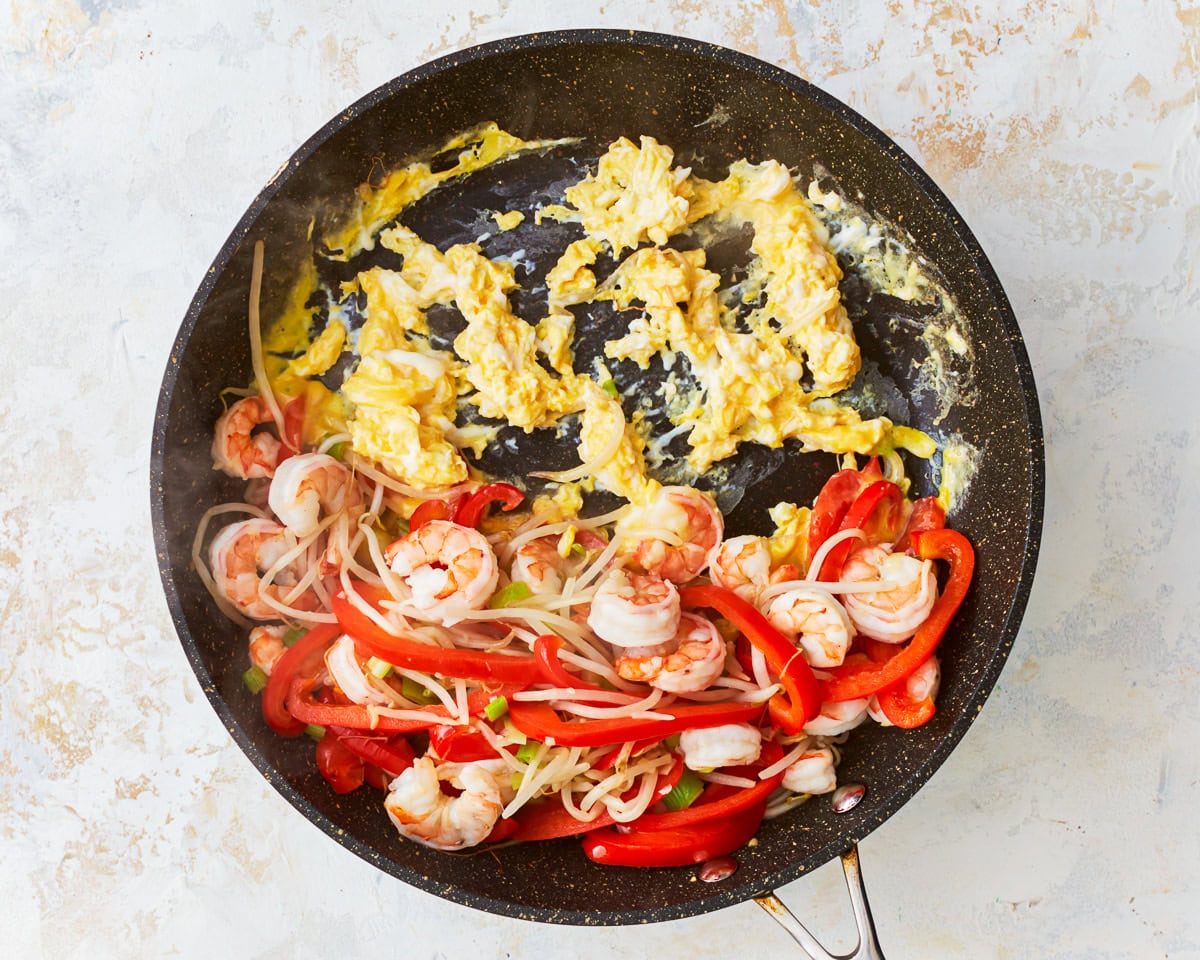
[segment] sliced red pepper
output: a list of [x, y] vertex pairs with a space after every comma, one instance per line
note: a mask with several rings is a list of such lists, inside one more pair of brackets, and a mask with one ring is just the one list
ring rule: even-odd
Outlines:
[[559, 658], [558, 653], [563, 645], [562, 639], [553, 633], [537, 637], [534, 643], [534, 655], [544, 680], [555, 687], [570, 688], [581, 690], [603, 691], [605, 688], [597, 684], [586, 681], [568, 671]]
[[[327, 732], [335, 734], [344, 747], [361, 759], [395, 777], [413, 764], [415, 757], [414, 751], [402, 734], [367, 733], [354, 729], [334, 725], [326, 728]], [[464, 729], [457, 727], [453, 727], [449, 729]]]
[[[439, 647], [388, 633], [350, 602], [344, 592], [340, 591], [332, 597], [331, 606], [340, 623], [340, 629], [353, 638], [356, 645], [370, 654], [393, 665], [449, 677], [487, 681], [501, 681], [526, 685], [541, 681], [542, 674], [535, 659], [528, 656], [512, 656], [500, 653]], [[383, 588], [360, 583], [355, 586], [362, 597], [379, 610], [379, 601], [389, 596]]]
[[885, 662], [849, 661], [828, 671], [834, 676], [825, 683], [825, 699], [829, 701], [845, 701], [873, 695], [905, 680], [935, 651], [966, 594], [973, 574], [974, 562], [973, 548], [964, 536], [956, 531], [945, 529], [921, 531], [913, 536], [913, 551], [919, 559], [948, 560], [950, 569], [945, 585], [928, 617], [905, 647]]
[[[624, 744], [614, 749], [591, 764], [593, 769], [603, 771], [610, 769], [614, 767], [624, 748]], [[656, 737], [634, 742], [633, 747], [629, 750], [628, 757], [635, 757], [661, 742], [661, 738]]]
[[370, 786], [378, 790], [386, 792], [390, 789], [390, 783], [394, 778], [388, 774], [388, 772], [370, 763], [364, 764], [364, 781]]
[[514, 726], [528, 737], [544, 742], [551, 739], [558, 746], [591, 747], [654, 738], [661, 739], [686, 729], [704, 728], [751, 720], [761, 713], [762, 705], [743, 703], [690, 704], [654, 711], [672, 718], [663, 720], [629, 718], [591, 719], [581, 723], [563, 720], [547, 703], [515, 700], [509, 699], [509, 716]]
[[469, 495], [458, 509], [453, 521], [464, 526], [478, 528], [488, 507], [493, 503], [499, 503], [504, 511], [512, 511], [526, 499], [524, 493], [514, 486], [503, 483], [490, 483]]
[[908, 693], [906, 682], [902, 682], [879, 692], [876, 696], [879, 707], [885, 716], [894, 726], [905, 729], [913, 729], [926, 723], [935, 715], [936, 709], [933, 699], [928, 696], [918, 702]]
[[[376, 716], [372, 722], [372, 713], [367, 706], [358, 704], [321, 704], [311, 695], [316, 679], [297, 677], [293, 680], [286, 702], [289, 713], [303, 724], [314, 724], [326, 727], [335, 726], [367, 731], [379, 731], [387, 733], [406, 733], [428, 729], [449, 720], [449, 712], [444, 705], [440, 704], [420, 708], [423, 719], [405, 720], [384, 716]], [[496, 690], [477, 689], [467, 697], [468, 714], [472, 716], [480, 715], [494, 697], [511, 695], [524, 687], [512, 684], [499, 686]]]
[[764, 802], [739, 814], [695, 825], [663, 830], [643, 830], [636, 827], [630, 832], [622, 833], [613, 828], [599, 829], [589, 833], [583, 840], [584, 855], [595, 862], [607, 865], [641, 867], [673, 867], [699, 863], [734, 852], [746, 844], [758, 830], [765, 812]]
[[519, 824], [515, 818], [502, 818], [497, 821], [492, 830], [482, 842], [485, 843], [494, 843], [509, 839], [517, 832]]
[[857, 470], [845, 469], [833, 474], [826, 482], [817, 497], [809, 520], [806, 562], [810, 564], [821, 545], [838, 530], [841, 523], [862, 488], [861, 474]]
[[459, 725], [438, 725], [430, 729], [430, 751], [444, 762], [470, 762], [497, 758], [497, 751], [482, 733], [475, 729]]
[[324, 651], [340, 636], [341, 628], [338, 624], [320, 624], [312, 629], [286, 650], [274, 665], [262, 694], [261, 706], [264, 719], [275, 732], [283, 736], [293, 737], [303, 733], [306, 724], [291, 716], [285, 706], [293, 679], [314, 673], [320, 664]]
[[904, 531], [893, 547], [893, 552], [906, 552], [910, 549], [912, 537], [917, 533], [927, 530], [944, 528], [945, 518], [945, 511], [941, 504], [936, 497], [925, 497], [915, 501]]
[[322, 776], [338, 794], [350, 793], [364, 783], [364, 764], [362, 759], [350, 751], [340, 741], [337, 735], [327, 730], [318, 743], [316, 751], [316, 760], [318, 769]]
[[[453, 515], [450, 505], [446, 502], [441, 500], [425, 500], [415, 508], [409, 519], [409, 527], [411, 533], [430, 521], [435, 520], [449, 521]], [[389, 554], [388, 559], [392, 559]]]
[[763, 652], [770, 671], [779, 678], [787, 692], [774, 695], [769, 704], [771, 720], [788, 734], [801, 733], [803, 725], [818, 715], [822, 700], [820, 686], [800, 651], [766, 620], [764, 615], [751, 604], [730, 590], [712, 584], [681, 588], [681, 603], [685, 608], [708, 607], [717, 611], [734, 625], [752, 644]]
[[[863, 488], [839, 524], [838, 532], [854, 529], [867, 531], [877, 511], [885, 511], [880, 519], [882, 533], [872, 541], [891, 541], [897, 532], [902, 510], [903, 496], [898, 486], [890, 481], [877, 480]], [[828, 582], [839, 580], [846, 559], [853, 545], [853, 541], [848, 539], [833, 547], [825, 557], [817, 579]]]

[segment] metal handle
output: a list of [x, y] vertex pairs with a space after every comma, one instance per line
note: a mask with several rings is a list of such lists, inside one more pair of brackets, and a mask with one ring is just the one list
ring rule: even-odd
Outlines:
[[812, 960], [885, 960], [879, 946], [867, 899], [859, 862], [858, 849], [856, 844], [846, 852], [840, 855], [859, 939], [854, 950], [848, 954], [835, 956], [827, 951], [786, 907], [774, 892], [754, 898], [756, 902], [775, 920], [783, 927]]

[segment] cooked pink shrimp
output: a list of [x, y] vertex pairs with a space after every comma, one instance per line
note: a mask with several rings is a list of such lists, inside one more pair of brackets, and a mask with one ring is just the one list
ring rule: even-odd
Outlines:
[[724, 639], [711, 621], [690, 613], [683, 613], [670, 652], [645, 656], [622, 656], [615, 661], [616, 672], [624, 679], [645, 682], [658, 689], [672, 693], [694, 693], [708, 688], [724, 671], [727, 650]]
[[[915, 702], [921, 702], [927, 698], [935, 700], [940, 686], [940, 662], [936, 656], [931, 656], [924, 662], [905, 680], [906, 694]], [[868, 711], [869, 717], [885, 727], [892, 725], [879, 706], [878, 697], [872, 696], [869, 700]]]
[[265, 586], [261, 582], [261, 577], [294, 543], [284, 527], [274, 521], [255, 518], [228, 525], [215, 536], [209, 548], [210, 565], [217, 590], [246, 617], [258, 620], [279, 620], [281, 613], [263, 599], [263, 594], [299, 610], [314, 610], [319, 604], [317, 597], [309, 590], [290, 602], [284, 599], [300, 578], [297, 561], [280, 571], [271, 583]]
[[822, 748], [803, 752], [800, 757], [787, 768], [782, 779], [782, 787], [794, 793], [816, 795], [832, 792], [836, 787], [836, 773], [833, 754], [829, 748]]
[[246, 479], [273, 477], [281, 442], [267, 431], [253, 432], [257, 426], [274, 423], [270, 409], [260, 395], [246, 397], [232, 404], [217, 421], [212, 448], [214, 467], [230, 475]]
[[679, 584], [689, 582], [708, 567], [722, 539], [723, 533], [723, 520], [711, 497], [690, 487], [662, 487], [649, 504], [635, 507], [618, 523], [617, 532], [633, 541], [623, 552], [631, 555], [635, 566], [641, 571], [654, 574]]
[[615, 566], [601, 579], [593, 596], [587, 618], [587, 624], [601, 639], [619, 647], [643, 647], [664, 643], [674, 638], [680, 623], [680, 596], [674, 584], [654, 575], [633, 573]]
[[[392, 781], [384, 806], [393, 823], [402, 835], [426, 846], [445, 851], [453, 851], [475, 846], [484, 840], [493, 829], [503, 809], [502, 777], [508, 778], [507, 767], [501, 771], [502, 762], [485, 761], [473, 763], [436, 765], [431, 757], [422, 757]], [[443, 780], [462, 793], [452, 796], [442, 791], [441, 784]]]
[[284, 625], [261, 625], [252, 629], [249, 635], [249, 657], [252, 664], [258, 667], [269, 676], [275, 664], [287, 649], [282, 640], [289, 629]]
[[938, 595], [936, 573], [932, 560], [920, 560], [903, 553], [891, 553], [888, 547], [880, 545], [858, 547], [851, 552], [843, 568], [841, 579], [847, 581], [864, 581], [887, 580], [897, 585], [885, 591], [847, 594], [844, 601], [847, 613], [859, 632], [886, 643], [900, 643], [910, 638], [929, 615]]
[[822, 703], [818, 716], [804, 725], [803, 732], [813, 736], [835, 736], [855, 728], [867, 719], [868, 698], [862, 698], [848, 701]]
[[390, 568], [412, 592], [411, 604], [431, 619], [448, 626], [458, 621], [455, 610], [482, 608], [492, 596], [498, 583], [499, 569], [492, 547], [484, 535], [475, 529], [448, 521], [432, 520], [391, 544], [385, 552]]
[[337, 459], [323, 453], [308, 453], [291, 457], [278, 466], [269, 489], [268, 504], [279, 519], [299, 537], [309, 536], [318, 529], [322, 514], [330, 515], [362, 501], [349, 469]]
[[709, 770], [725, 766], [754, 763], [760, 757], [762, 736], [758, 728], [748, 723], [732, 723], [709, 728], [689, 729], [681, 732], [679, 743], [685, 766], [693, 770]]
[[559, 536], [555, 535], [535, 539], [522, 544], [515, 552], [511, 572], [512, 580], [526, 583], [534, 594], [556, 595], [561, 592], [565, 577], [580, 573], [586, 562], [586, 555], [573, 554], [564, 558], [558, 551]]
[[767, 618], [779, 631], [799, 645], [810, 665], [821, 669], [841, 665], [856, 632], [845, 610], [839, 602], [825, 591], [816, 588], [796, 587], [772, 598], [765, 611]]
[[759, 536], [745, 535], [722, 541], [709, 564], [709, 574], [715, 584], [731, 590], [749, 602], [756, 604], [763, 589], [770, 584], [798, 578], [800, 571], [792, 564], [784, 564], [772, 571], [773, 561], [767, 539]]

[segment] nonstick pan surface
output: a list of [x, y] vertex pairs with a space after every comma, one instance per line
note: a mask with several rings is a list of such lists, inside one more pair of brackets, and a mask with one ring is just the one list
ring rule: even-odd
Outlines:
[[[163, 380], [153, 439], [151, 496], [161, 576], [180, 640], [206, 694], [239, 746], [287, 800], [328, 835], [389, 874], [439, 896], [489, 912], [541, 921], [577, 924], [621, 924], [673, 919], [729, 906], [786, 883], [841, 854], [912, 798], [958, 743], [997, 680], [1015, 636], [1032, 581], [1040, 534], [1043, 496], [1042, 433], [1034, 383], [1017, 322], [984, 253], [946, 198], [910, 158], [876, 128], [827, 94], [786, 72], [730, 50], [679, 38], [631, 32], [573, 31], [525, 36], [484, 45], [424, 65], [379, 88], [340, 114], [303, 145], [251, 205], [215, 259], [185, 316]], [[913, 732], [861, 726], [847, 747], [838, 780], [866, 783], [867, 797], [849, 814], [835, 815], [822, 797], [762, 826], [757, 845], [738, 853], [739, 870], [719, 884], [697, 882], [693, 869], [623, 870], [593, 865], [574, 840], [516, 846], [474, 856], [441, 854], [399, 839], [372, 790], [337, 797], [318, 774], [306, 743], [278, 738], [262, 722], [257, 699], [242, 687], [246, 645], [242, 631], [221, 616], [189, 564], [196, 522], [207, 506], [241, 497], [241, 485], [212, 470], [209, 448], [223, 388], [252, 380], [245, 316], [253, 243], [267, 243], [264, 316], [278, 308], [300, 262], [311, 255], [308, 227], [373, 173], [427, 153], [454, 134], [488, 120], [525, 139], [578, 137], [576, 145], [495, 167], [494, 175], [442, 188], [412, 212], [418, 232], [437, 245], [472, 238], [500, 196], [512, 207], [550, 201], [618, 136], [653, 135], [706, 176], [719, 177], [733, 159], [778, 159], [806, 176], [826, 174], [880, 221], [902, 224], [965, 316], [974, 353], [972, 392], [946, 412], [913, 373], [922, 348], [920, 315], [849, 284], [843, 289], [869, 367], [893, 389], [884, 413], [940, 436], [959, 435], [983, 452], [979, 471], [950, 523], [972, 540], [978, 556], [975, 584], [943, 646], [943, 680], [935, 719]], [[766, 508], [782, 499], [808, 503], [835, 466], [832, 456], [748, 450], [719, 492], [730, 532], [767, 532]], [[573, 465], [573, 446], [538, 438], [491, 451], [484, 464], [501, 475]], [[929, 475], [917, 474], [917, 494], [931, 494]], [[547, 266], [536, 249], [522, 251], [543, 271]]]

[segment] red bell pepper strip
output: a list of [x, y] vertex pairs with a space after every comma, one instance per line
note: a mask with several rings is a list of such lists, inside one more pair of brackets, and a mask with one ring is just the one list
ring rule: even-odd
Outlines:
[[481, 732], [475, 729], [458, 725], [439, 725], [432, 728], [429, 733], [429, 749], [443, 762], [470, 762], [497, 758], [497, 751]]
[[838, 530], [843, 518], [850, 508], [862, 487], [861, 475], [857, 470], [845, 469], [835, 473], [825, 483], [815, 501], [808, 528], [806, 563], [811, 563], [813, 557], [824, 542]]
[[[367, 733], [357, 730], [334, 725], [326, 728], [327, 732], [334, 734], [345, 748], [369, 764], [382, 770], [394, 778], [413, 764], [415, 757], [414, 751], [402, 734]], [[465, 729], [458, 727], [449, 727], [448, 729]]]
[[[409, 526], [410, 532], [418, 529], [426, 523], [433, 520], [451, 520], [453, 514], [450, 506], [447, 502], [440, 500], [426, 500], [419, 504], [414, 510], [409, 519]], [[392, 559], [389, 553], [388, 560]]]
[[928, 617], [917, 630], [912, 640], [893, 657], [882, 663], [856, 660], [831, 669], [832, 678], [825, 683], [825, 700], [836, 702], [868, 697], [903, 681], [917, 669], [936, 649], [967, 592], [973, 574], [974, 562], [973, 548], [963, 535], [954, 530], [939, 529], [920, 532], [913, 536], [913, 549], [917, 558], [947, 560], [951, 567], [943, 589]]
[[936, 497], [925, 497], [915, 501], [904, 531], [893, 547], [893, 552], [905, 552], [910, 549], [912, 536], [925, 530], [938, 529], [944, 527], [945, 519], [945, 511]]
[[364, 767], [364, 781], [370, 786], [381, 791], [385, 792], [389, 790], [391, 782], [394, 778], [381, 768], [367, 762]]
[[[449, 710], [441, 704], [418, 708], [423, 715], [422, 719], [403, 720], [385, 716], [374, 716], [368, 706], [357, 704], [320, 704], [311, 694], [316, 682], [315, 678], [296, 677], [293, 681], [287, 699], [287, 709], [291, 716], [305, 724], [342, 727], [365, 731], [379, 731], [387, 733], [408, 733], [429, 728], [449, 720]], [[478, 689], [467, 697], [468, 713], [472, 716], [480, 715], [495, 696], [507, 696], [522, 689], [522, 685], [503, 685], [493, 690]]]
[[509, 839], [515, 834], [518, 828], [518, 821], [514, 818], [503, 818], [498, 819], [491, 832], [484, 839], [481, 843], [494, 843]]
[[509, 716], [514, 726], [528, 737], [544, 742], [552, 739], [555, 745], [571, 747], [593, 747], [652, 738], [661, 739], [687, 729], [704, 728], [751, 720], [763, 711], [761, 704], [739, 703], [690, 704], [654, 711], [671, 717], [664, 720], [630, 718], [590, 719], [584, 722], [564, 721], [546, 702], [516, 701], [509, 699]]
[[[542, 675], [535, 658], [491, 652], [438, 647], [388, 633], [350, 602], [342, 590], [332, 597], [331, 605], [342, 630], [354, 640], [356, 645], [376, 657], [394, 665], [445, 676], [484, 681], [499, 681], [527, 685], [541, 681]], [[379, 601], [388, 595], [382, 588], [359, 583], [355, 587], [366, 600], [378, 609]]]
[[628, 833], [621, 833], [613, 828], [600, 829], [590, 833], [583, 840], [584, 853], [589, 859], [605, 865], [643, 867], [673, 867], [699, 863], [734, 852], [746, 844], [758, 830], [765, 812], [764, 802], [735, 816], [709, 821], [700, 824], [665, 830], [643, 830], [636, 827]]
[[[866, 531], [871, 520], [879, 509], [885, 510], [882, 519], [884, 533], [878, 539], [889, 541], [893, 539], [898, 530], [903, 500], [902, 493], [896, 484], [883, 480], [878, 480], [865, 487], [859, 494], [839, 525], [838, 532], [854, 529]], [[825, 557], [817, 579], [830, 582], [839, 580], [846, 559], [853, 545], [853, 541], [848, 539], [835, 545]]]
[[819, 714], [822, 698], [820, 686], [800, 651], [766, 620], [754, 606], [730, 590], [712, 584], [681, 588], [681, 602], [684, 607], [709, 607], [717, 611], [734, 625], [752, 644], [763, 652], [770, 671], [778, 677], [787, 692], [774, 695], [769, 704], [771, 720], [789, 734], [799, 733], [805, 724]]
[[524, 493], [512, 485], [501, 483], [491, 483], [470, 494], [457, 510], [454, 521], [460, 525], [477, 528], [482, 520], [487, 508], [493, 503], [499, 502], [505, 512], [513, 510], [524, 501]]
[[320, 624], [301, 637], [295, 644], [288, 648], [274, 665], [262, 694], [261, 708], [265, 722], [278, 734], [289, 737], [299, 736], [304, 730], [306, 724], [290, 715], [286, 707], [286, 702], [293, 679], [299, 676], [310, 675], [315, 672], [325, 651], [341, 633], [339, 624]]
[[351, 793], [364, 783], [364, 765], [363, 760], [344, 746], [337, 735], [327, 730], [318, 743], [316, 751], [316, 761], [318, 769], [322, 776], [338, 794]]
[[555, 687], [570, 688], [581, 690], [601, 691], [605, 689], [600, 685], [586, 681], [568, 671], [559, 658], [558, 653], [563, 644], [562, 639], [555, 634], [546, 634], [538, 637], [534, 643], [534, 655], [544, 680]]
[[879, 692], [876, 696], [880, 710], [894, 726], [905, 729], [913, 729], [926, 723], [935, 715], [936, 709], [933, 699], [927, 696], [918, 702], [909, 694], [904, 681]]

